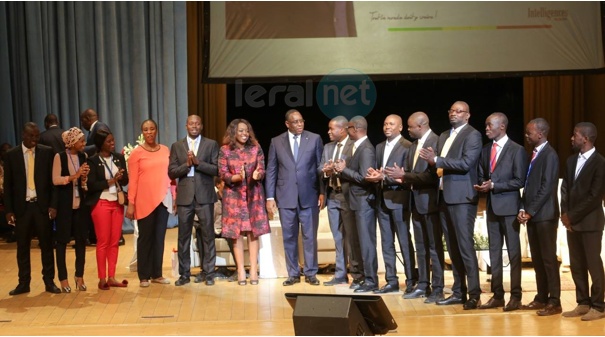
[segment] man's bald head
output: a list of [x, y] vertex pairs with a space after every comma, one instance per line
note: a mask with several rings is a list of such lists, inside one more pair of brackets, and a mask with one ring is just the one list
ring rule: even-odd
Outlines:
[[402, 120], [400, 116], [395, 114], [391, 114], [385, 118], [383, 125], [383, 131], [389, 142], [396, 138], [400, 135], [403, 128], [402, 124]]
[[98, 116], [96, 112], [92, 109], [88, 109], [81, 113], [80, 119], [82, 127], [88, 131], [90, 131], [92, 124], [98, 120]]
[[349, 121], [348, 126], [348, 132], [351, 139], [355, 141], [367, 135], [367, 129], [368, 125], [366, 119], [361, 116], [355, 116]]
[[429, 122], [429, 118], [427, 114], [421, 111], [419, 111], [412, 114], [408, 119], [408, 130], [410, 137], [415, 139], [419, 139], [423, 137], [426, 132], [430, 129]]

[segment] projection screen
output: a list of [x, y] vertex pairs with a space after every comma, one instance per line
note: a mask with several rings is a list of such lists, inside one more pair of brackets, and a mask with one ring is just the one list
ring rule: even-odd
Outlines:
[[206, 36], [209, 40], [205, 79], [216, 82], [238, 79], [304, 77], [322, 76], [340, 68], [353, 68], [369, 75], [488, 73], [597, 70], [604, 68], [600, 2], [422, 2], [249, 2], [238, 2], [211, 2], [209, 13], [209, 25]]

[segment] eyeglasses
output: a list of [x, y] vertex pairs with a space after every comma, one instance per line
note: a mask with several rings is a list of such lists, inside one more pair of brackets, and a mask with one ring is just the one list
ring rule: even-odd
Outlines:
[[292, 122], [289, 122], [289, 123], [294, 125], [303, 124], [305, 123], [305, 120], [301, 119], [302, 120], [296, 120]]
[[460, 110], [456, 110], [450, 109], [449, 108], [448, 113], [455, 113], [459, 114], [461, 113], [465, 113], [468, 111]]

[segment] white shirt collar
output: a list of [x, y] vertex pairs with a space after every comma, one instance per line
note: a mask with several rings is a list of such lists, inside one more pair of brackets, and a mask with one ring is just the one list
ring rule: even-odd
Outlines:
[[[29, 149], [25, 146], [23, 142], [22, 143], [22, 148], [23, 154], [27, 153], [27, 152]], [[34, 150], [35, 153], [35, 147], [31, 149]]]
[[199, 135], [194, 139], [190, 138], [188, 134], [187, 137], [188, 141], [190, 144], [193, 140], [196, 144], [200, 139], [201, 135]]
[[457, 133], [455, 134], [459, 134], [461, 132], [462, 128], [463, 128], [467, 125], [469, 124], [467, 123], [459, 127], [454, 129], [454, 131]]
[[90, 128], [90, 132], [92, 132], [92, 130], [93, 130], [95, 125], [98, 121], [97, 119], [95, 122], [91, 124]]
[[357, 149], [361, 144], [361, 143], [367, 139], [367, 135], [355, 141], [354, 145]]
[[390, 142], [388, 140], [387, 138], [386, 145], [387, 146], [394, 146], [401, 138], [402, 137], [401, 134], [399, 135], [394, 139]]
[[503, 148], [506, 143], [507, 143], [508, 139], [509, 139], [507, 135], [506, 134], [499, 140], [493, 142], [495, 143], [501, 148]]
[[546, 142], [545, 142], [539, 146], [534, 149], [537, 149], [537, 152], [540, 152], [543, 148], [548, 142], [547, 140]]
[[336, 145], [339, 143], [343, 145], [344, 146], [347, 142], [349, 138], [348, 134], [343, 140], [339, 142], [337, 140]]
[[421, 144], [423, 144], [427, 141], [426, 140], [432, 131], [430, 128], [419, 140], [418, 142]]
[[589, 150], [582, 154], [581, 152], [579, 155], [579, 157], [583, 157], [586, 160], [588, 160], [596, 150], [596, 149], [593, 145], [592, 149]]
[[[289, 139], [292, 140], [294, 140], [294, 136], [296, 136], [288, 130]], [[302, 132], [301, 135], [298, 135], [298, 139], [301, 139], [302, 135]]]

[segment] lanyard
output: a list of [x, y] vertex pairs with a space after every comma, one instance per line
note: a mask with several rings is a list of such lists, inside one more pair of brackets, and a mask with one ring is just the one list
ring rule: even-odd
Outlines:
[[109, 171], [110, 176], [113, 180], [114, 175], [113, 177], [113, 158], [111, 154], [110, 157], [111, 168], [108, 166], [106, 161], [100, 156], [99, 157], [108, 171]]
[[[80, 166], [79, 162], [79, 158], [76, 154], [76, 159], [78, 163], [77, 167], [73, 160], [72, 155], [68, 153], [68, 157], [69, 157], [75, 172], [77, 173], [78, 170]], [[75, 179], [76, 183], [74, 184], [78, 185], [78, 179]]]

